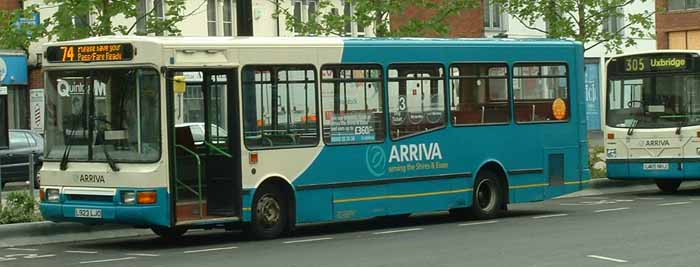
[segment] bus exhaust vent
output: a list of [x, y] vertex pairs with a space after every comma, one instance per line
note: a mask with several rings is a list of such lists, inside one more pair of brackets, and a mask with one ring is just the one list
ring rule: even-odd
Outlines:
[[560, 153], [558, 154], [550, 154], [548, 161], [549, 170], [548, 168], [549, 180], [549, 185], [564, 185], [564, 175], [565, 171], [564, 162], [564, 154]]

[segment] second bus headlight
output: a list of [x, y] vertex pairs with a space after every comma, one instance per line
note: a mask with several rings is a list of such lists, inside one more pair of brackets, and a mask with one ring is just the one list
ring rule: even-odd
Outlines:
[[46, 200], [49, 202], [59, 202], [60, 198], [59, 190], [54, 188], [49, 188], [51, 189], [46, 189]]
[[131, 205], [136, 204], [136, 192], [130, 191], [126, 192], [122, 192], [122, 201], [124, 204]]

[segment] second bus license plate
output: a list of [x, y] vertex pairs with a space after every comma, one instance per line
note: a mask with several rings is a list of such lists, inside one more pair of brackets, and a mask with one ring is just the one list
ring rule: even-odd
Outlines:
[[102, 210], [100, 209], [90, 209], [80, 208], [76, 208], [75, 211], [75, 215], [76, 217], [85, 218], [102, 218]]
[[668, 170], [669, 168], [669, 164], [667, 163], [644, 163], [643, 165], [643, 169], [646, 170]]

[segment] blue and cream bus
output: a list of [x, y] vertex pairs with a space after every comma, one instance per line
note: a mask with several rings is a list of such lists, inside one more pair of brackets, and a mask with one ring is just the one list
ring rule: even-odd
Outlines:
[[493, 218], [506, 210], [508, 204], [543, 200], [583, 189], [589, 180], [588, 157], [583, 84], [583, 52], [581, 44], [568, 41], [528, 41], [472, 39], [222, 38], [102, 37], [45, 45], [44, 65], [47, 90], [46, 151], [41, 176], [42, 215], [49, 220], [91, 223], [116, 223], [151, 228], [161, 237], [181, 236], [187, 229], [244, 226], [257, 238], [273, 238], [301, 224], [351, 220], [448, 210], [457, 214], [472, 213], [478, 218]]
[[683, 180], [700, 180], [700, 51], [665, 50], [615, 56], [607, 62], [607, 88], [605, 102], [605, 141], [607, 170], [609, 179], [653, 179], [662, 192], [670, 193], [676, 191]]

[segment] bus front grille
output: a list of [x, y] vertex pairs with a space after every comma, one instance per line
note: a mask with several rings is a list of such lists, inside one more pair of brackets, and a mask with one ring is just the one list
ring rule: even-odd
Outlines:
[[70, 194], [72, 195], [67, 195], [68, 199], [68, 200], [79, 201], [102, 202], [113, 202], [113, 196], [97, 195], [88, 195], [74, 194]]

